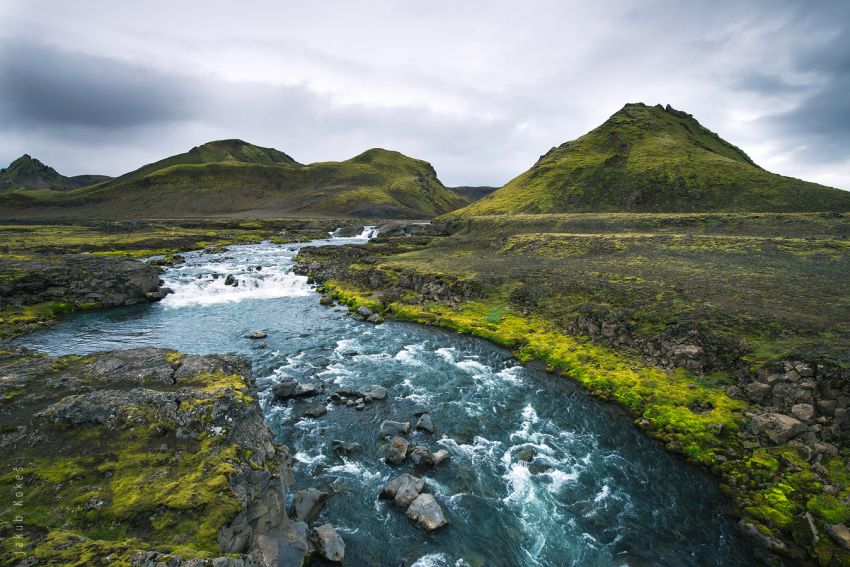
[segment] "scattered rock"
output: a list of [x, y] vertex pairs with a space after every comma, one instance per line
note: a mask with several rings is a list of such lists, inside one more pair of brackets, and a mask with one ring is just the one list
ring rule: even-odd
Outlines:
[[380, 497], [384, 499], [391, 499], [395, 505], [401, 508], [407, 508], [420, 494], [424, 488], [425, 484], [424, 479], [405, 473], [390, 481], [381, 491]]
[[385, 456], [385, 461], [390, 464], [397, 465], [403, 463], [406, 458], [409, 445], [408, 441], [402, 437], [396, 435], [392, 440]]
[[366, 320], [371, 323], [376, 324], [380, 324], [384, 322], [384, 318], [377, 314], [371, 314]]
[[430, 433], [433, 433], [435, 429], [431, 418], [428, 413], [423, 413], [419, 418], [416, 424], [416, 429], [424, 430]]
[[319, 418], [327, 413], [327, 406], [323, 405], [317, 405], [307, 409], [304, 413], [305, 416], [313, 418]]
[[312, 530], [311, 539], [315, 545], [318, 552], [323, 558], [329, 561], [337, 563], [342, 563], [345, 555], [345, 543], [331, 524], [324, 524]]
[[341, 440], [333, 440], [331, 444], [331, 448], [334, 453], [341, 454], [352, 454], [360, 450], [361, 446], [357, 443], [350, 442], [346, 442]]
[[410, 422], [399, 422], [390, 420], [386, 420], [381, 423], [380, 430], [381, 437], [387, 438], [403, 434], [408, 434], [410, 431]]
[[225, 279], [224, 284], [224, 285], [236, 287], [240, 284], [239, 283], [235, 276], [231, 274], [228, 274]]
[[534, 459], [536, 455], [536, 451], [534, 447], [525, 447], [519, 451], [516, 456], [516, 462], [530, 462]]
[[331, 306], [334, 304], [334, 300], [331, 297], [327, 296], [322, 296], [319, 302], [321, 304], [319, 305], [327, 306]]
[[815, 409], [809, 404], [805, 403], [801, 403], [792, 406], [791, 413], [798, 419], [802, 421], [806, 421], [813, 418], [815, 414]]
[[775, 413], [766, 413], [754, 417], [752, 421], [752, 428], [754, 432], [761, 437], [766, 438], [774, 444], [782, 444], [806, 430], [806, 426], [798, 420], [792, 417], [783, 414]]
[[276, 399], [285, 399], [293, 396], [298, 384], [295, 380], [288, 380], [278, 384], [274, 386], [272, 390], [273, 394]]
[[309, 488], [295, 492], [293, 499], [292, 517], [297, 521], [301, 521], [310, 524], [317, 518], [329, 494], [314, 488]]
[[434, 466], [437, 466], [450, 459], [450, 453], [444, 449], [441, 449], [433, 453]]
[[388, 391], [386, 387], [376, 384], [370, 384], [362, 387], [356, 392], [367, 401], [374, 400], [385, 400]]
[[421, 468], [434, 466], [434, 457], [431, 451], [427, 447], [420, 445], [416, 445], [410, 453], [410, 458], [414, 465]]
[[848, 530], [847, 526], [843, 524], [827, 524], [827, 531], [832, 539], [838, 544], [846, 549], [850, 549], [850, 530]]
[[292, 396], [297, 397], [306, 397], [318, 395], [322, 390], [322, 386], [314, 383], [306, 383], [302, 384], [298, 384], [293, 391]]
[[247, 337], [246, 338], [254, 340], [264, 339], [268, 336], [266, 332], [262, 330], [257, 330], [245, 336]]
[[356, 313], [365, 319], [366, 319], [372, 315], [373, 313], [371, 310], [364, 306], [361, 306], [357, 308]]
[[419, 525], [428, 531], [437, 529], [447, 524], [443, 511], [432, 495], [425, 493], [419, 495], [410, 505], [406, 512], [407, 517], [414, 521]]

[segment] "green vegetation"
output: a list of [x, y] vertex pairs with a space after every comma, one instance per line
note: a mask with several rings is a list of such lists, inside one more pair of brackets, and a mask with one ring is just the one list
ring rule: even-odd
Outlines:
[[628, 104], [600, 126], [582, 137], [552, 149], [528, 170], [491, 195], [449, 216], [456, 218], [490, 214], [635, 211], [653, 212], [700, 211], [850, 211], [850, 192], [840, 190], [770, 173], [755, 165], [745, 153], [702, 126], [690, 115], [668, 107]]
[[372, 218], [425, 218], [440, 215], [467, 204], [467, 200], [443, 186], [431, 165], [396, 152], [375, 148], [346, 161], [301, 165], [279, 150], [257, 147], [237, 139], [206, 143], [185, 153], [170, 157], [119, 177], [73, 191], [17, 192], [0, 196], [0, 203], [7, 216], [17, 218], [138, 218], [141, 210], [147, 218], [170, 218], [227, 215], [262, 217], [287, 215], [310, 216], [352, 216]]
[[[41, 442], [23, 444], [0, 457], [0, 488], [7, 494], [19, 493], [23, 506], [16, 508], [11, 497], [4, 501], [0, 536], [0, 565], [17, 564], [14, 554], [22, 543], [28, 556], [40, 559], [39, 565], [130, 565], [130, 557], [136, 552], [153, 550], [189, 558], [219, 556], [218, 531], [232, 520], [243, 506], [230, 487], [230, 479], [241, 465], [256, 467], [247, 451], [224, 435], [208, 432], [214, 413], [226, 407], [248, 407], [255, 403], [242, 376], [217, 372], [197, 375], [180, 383], [181, 389], [174, 394], [182, 399], [175, 416], [155, 402], [124, 402], [107, 423], [71, 424], [45, 416], [28, 425], [39, 429]], [[34, 407], [44, 407], [43, 397], [22, 395], [15, 401], [21, 406], [8, 429], [9, 411], [4, 412], [4, 432], [16, 435]], [[92, 358], [64, 357], [52, 366], [52, 374], [85, 380]], [[30, 364], [27, 358], [6, 362], [3, 370], [15, 374], [14, 366]], [[48, 387], [41, 390], [55, 403], [62, 393]], [[22, 518], [23, 532], [14, 532], [12, 519], [16, 514]], [[165, 358], [169, 364], [178, 365], [183, 356], [171, 352]], [[41, 373], [32, 378], [50, 383], [53, 375]], [[201, 434], [178, 434], [178, 426]], [[121, 387], [119, 383], [107, 382], [96, 387]]]

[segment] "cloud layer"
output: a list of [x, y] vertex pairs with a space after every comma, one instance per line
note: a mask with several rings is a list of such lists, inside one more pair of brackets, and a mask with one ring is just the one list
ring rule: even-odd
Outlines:
[[348, 158], [372, 146], [392, 148], [432, 162], [448, 185], [502, 185], [552, 146], [581, 135], [628, 102], [667, 103], [691, 113], [770, 170], [850, 189], [850, 36], [850, 2], [830, 2], [597, 2], [591, 7], [552, 0], [527, 3], [489, 1], [455, 2], [251, 2], [237, 10], [231, 2], [148, 2], [132, 4], [90, 0], [74, 3], [22, 0], [3, 3], [0, 16], [0, 164], [27, 152], [67, 174], [92, 173], [118, 174], [213, 139], [236, 137], [283, 150], [302, 162]]

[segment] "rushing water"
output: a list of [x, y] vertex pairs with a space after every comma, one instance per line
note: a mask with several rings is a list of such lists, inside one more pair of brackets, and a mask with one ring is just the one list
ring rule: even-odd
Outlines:
[[[347, 565], [446, 566], [744, 565], [753, 563], [745, 543], [739, 539], [732, 522], [720, 513], [725, 502], [710, 478], [641, 435], [619, 411], [586, 395], [566, 380], [518, 364], [507, 352], [486, 342], [428, 327], [392, 322], [377, 326], [355, 320], [342, 309], [321, 307], [306, 279], [290, 272], [298, 246], [260, 245], [237, 246], [219, 254], [189, 253], [185, 264], [167, 270], [164, 279], [176, 292], [160, 303], [73, 315], [49, 329], [22, 339], [23, 344], [57, 355], [150, 345], [165, 346], [193, 353], [237, 352], [252, 358], [266, 418], [280, 441], [290, 446], [295, 457], [296, 489], [312, 486], [331, 490], [332, 496], [318, 521], [335, 524], [347, 545]], [[384, 445], [377, 433], [383, 419], [415, 422], [414, 410], [427, 406], [438, 430], [433, 435], [417, 431], [410, 436], [415, 443], [448, 450], [452, 460], [427, 474], [427, 486], [442, 505], [451, 524], [429, 535], [411, 524], [402, 513], [376, 497], [384, 483], [410, 466], [392, 468], [382, 461]], [[277, 404], [270, 398], [270, 386], [287, 378], [353, 387], [376, 383], [389, 387], [389, 397], [360, 411], [341, 405], [328, 405], [328, 413], [319, 419], [302, 419], [303, 411], [322, 399]], [[333, 439], [361, 443], [362, 451], [341, 459], [329, 450]], [[244, 335], [259, 328], [268, 331], [267, 348], [261, 349]], [[333, 238], [324, 243], [363, 242], [362, 238]], [[223, 284], [229, 273], [240, 280], [236, 288]]]

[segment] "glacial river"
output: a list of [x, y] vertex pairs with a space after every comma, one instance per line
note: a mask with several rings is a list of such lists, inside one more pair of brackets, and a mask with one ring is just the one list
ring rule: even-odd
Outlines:
[[[619, 411], [586, 395], [567, 380], [517, 363], [508, 352], [484, 341], [428, 327], [396, 322], [374, 325], [354, 319], [344, 309], [320, 307], [317, 294], [303, 277], [290, 273], [299, 245], [259, 245], [236, 246], [217, 254], [189, 253], [185, 264], [167, 269], [163, 278], [176, 291], [160, 303], [72, 315], [47, 330], [23, 338], [20, 343], [55, 355], [154, 345], [198, 354], [235, 352], [251, 358], [268, 424], [295, 456], [296, 490], [314, 485], [333, 493], [318, 521], [334, 523], [347, 545], [347, 566], [622, 566], [753, 565], [747, 542], [736, 533], [733, 521], [720, 513], [726, 502], [709, 475], [665, 452], [658, 443], [641, 435]], [[385, 419], [415, 422], [414, 411], [428, 407], [437, 432], [413, 432], [410, 441], [450, 452], [451, 460], [426, 474], [427, 487], [444, 509], [450, 525], [428, 534], [409, 522], [402, 511], [377, 498], [382, 485], [411, 466], [392, 467], [382, 462], [384, 443], [378, 436], [379, 424]], [[386, 400], [368, 405], [365, 410], [329, 404], [327, 414], [315, 420], [302, 414], [324, 398], [275, 403], [270, 387], [284, 379], [325, 383], [328, 389], [380, 383], [390, 389]], [[350, 456], [339, 457], [330, 450], [333, 439], [359, 443], [363, 450]], [[260, 328], [268, 333], [263, 350], [244, 335]], [[318, 244], [365, 242], [362, 238], [332, 238]], [[223, 284], [229, 273], [239, 279], [237, 288]]]

